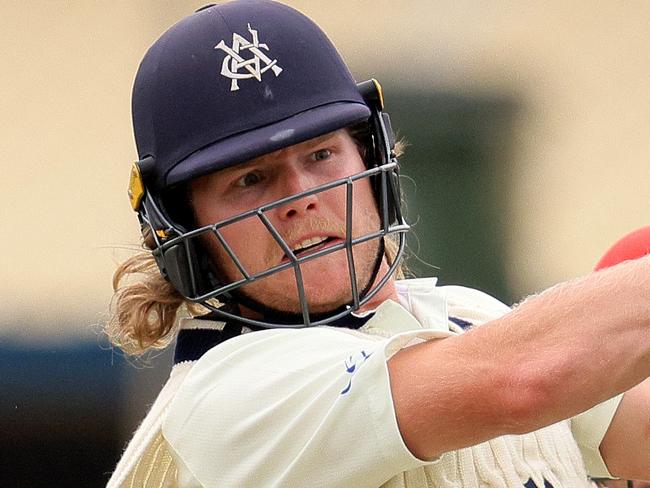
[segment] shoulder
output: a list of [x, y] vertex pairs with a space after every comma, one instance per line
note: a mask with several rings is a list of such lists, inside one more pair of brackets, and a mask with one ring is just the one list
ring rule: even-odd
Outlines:
[[[277, 393], [283, 390], [289, 391], [299, 384], [315, 381], [327, 372], [344, 384], [347, 380], [346, 365], [365, 358], [384, 346], [378, 338], [360, 333], [348, 333], [344, 330], [325, 327], [314, 327], [301, 329], [273, 329], [251, 332], [232, 338], [210, 349], [197, 361], [180, 388], [179, 396], [194, 402], [197, 394], [218, 388], [211, 393], [216, 404], [225, 400], [230, 406], [246, 397], [249, 402], [254, 400], [255, 392]], [[215, 397], [228, 396], [239, 390], [238, 397], [222, 398], [217, 401]], [[266, 391], [270, 384], [274, 384], [272, 392]]]
[[[385, 356], [386, 340], [357, 333], [353, 334], [327, 327], [295, 330], [268, 330], [248, 333], [229, 340], [213, 348], [197, 361], [171, 403], [163, 424], [163, 435], [173, 450], [178, 466], [184, 466], [205, 486], [251, 486], [250, 473], [256, 472], [256, 486], [264, 485], [264, 480], [285, 486], [297, 486], [308, 477], [320, 486], [340, 486], [338, 469], [315, 470], [314, 465], [342, 466], [339, 449], [323, 450], [322, 445], [343, 446], [364, 454], [364, 462], [371, 464], [378, 477], [377, 487], [387, 474], [418, 464], [404, 446], [395, 421]], [[360, 458], [350, 458], [350, 470], [356, 465]]]
[[510, 312], [511, 308], [499, 300], [490, 295], [479, 290], [455, 285], [441, 287], [440, 291], [445, 296], [447, 303], [449, 316], [458, 318], [474, 325], [478, 325], [498, 318]]
[[511, 310], [509, 306], [492, 296], [479, 290], [462, 286], [454, 285], [438, 286], [435, 278], [418, 278], [420, 279], [402, 280], [396, 283], [401, 302], [407, 302], [410, 308], [416, 307], [421, 303], [425, 303], [428, 309], [442, 311], [449, 317], [459, 318], [472, 324], [477, 325], [497, 318], [507, 313]]
[[473, 308], [485, 311], [486, 313], [501, 314], [510, 311], [510, 307], [498, 299], [489, 294], [479, 290], [462, 286], [454, 285], [447, 285], [438, 287], [440, 293], [444, 295], [449, 305], [455, 307]]

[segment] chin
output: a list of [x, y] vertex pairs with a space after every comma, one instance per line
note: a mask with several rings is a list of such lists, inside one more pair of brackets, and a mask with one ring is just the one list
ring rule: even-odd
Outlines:
[[[310, 313], [325, 313], [336, 309], [352, 302], [352, 296], [349, 273], [346, 266], [342, 273], [334, 273], [330, 270], [326, 271], [321, 269], [319, 273], [311, 273], [303, 268], [303, 284], [309, 305]], [[293, 272], [290, 272], [290, 281], [285, 279], [275, 287], [271, 282], [254, 290], [250, 290], [249, 295], [271, 307], [284, 312], [295, 313], [301, 313], [298, 290]], [[358, 291], [362, 292], [370, 277], [370, 272], [364, 272], [359, 275], [363, 278], [358, 280]]]
[[[310, 313], [321, 313], [331, 311], [351, 302], [352, 298], [349, 283], [349, 277], [346, 276], [344, 281], [338, 281], [334, 287], [330, 285], [324, 280], [320, 285], [310, 285], [308, 281], [304, 284], [305, 292], [309, 305]], [[267, 295], [269, 303], [272, 307], [285, 312], [297, 313], [301, 313], [299, 297], [297, 286], [294, 284], [281, 294], [275, 293]]]
[[[301, 267], [302, 280], [309, 306], [310, 313], [326, 313], [353, 302], [347, 256], [343, 250], [303, 263]], [[255, 282], [243, 286], [241, 291], [251, 298], [267, 306], [283, 312], [294, 313], [301, 313], [299, 296], [294, 269], [290, 268]], [[367, 285], [371, 277], [376, 253], [376, 246], [363, 246], [355, 250], [355, 256], [357, 280], [357, 288], [360, 294]]]

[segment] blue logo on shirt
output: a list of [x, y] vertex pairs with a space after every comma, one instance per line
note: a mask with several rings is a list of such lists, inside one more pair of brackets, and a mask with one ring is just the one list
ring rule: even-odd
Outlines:
[[367, 353], [363, 350], [358, 353], [350, 357], [346, 360], [344, 362], [346, 372], [349, 376], [348, 378], [348, 382], [345, 388], [341, 391], [341, 395], [347, 394], [351, 390], [352, 378], [353, 376], [359, 368], [373, 353]]
[[[524, 488], [539, 488], [537, 484], [531, 479], [530, 479], [525, 483]], [[545, 480], [544, 479], [544, 483], [543, 488], [554, 488], [552, 484]]]

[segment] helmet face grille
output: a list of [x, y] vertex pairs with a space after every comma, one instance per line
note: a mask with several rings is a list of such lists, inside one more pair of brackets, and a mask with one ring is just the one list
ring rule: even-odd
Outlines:
[[[343, 179], [336, 180], [244, 212], [221, 221], [186, 232], [175, 228], [176, 237], [158, 243], [155, 251], [170, 280], [188, 300], [200, 303], [217, 314], [227, 318], [233, 318], [258, 327], [301, 327], [326, 324], [358, 309], [377, 293], [396, 269], [405, 245], [404, 235], [409, 229], [399, 210], [399, 190], [394, 187], [397, 176], [397, 162], [391, 162]], [[303, 254], [294, 252], [267, 215], [273, 210], [309, 196], [329, 191], [337, 188], [345, 190], [346, 235], [344, 241]], [[216, 302], [226, 302], [234, 295], [240, 297], [241, 290], [251, 283], [260, 281], [285, 270], [292, 270], [295, 278], [299, 310], [295, 316], [280, 322], [245, 318], [223, 309]], [[345, 252], [348, 266], [350, 302], [330, 313], [316, 315], [312, 313], [302, 275], [302, 270], [305, 263], [325, 257], [336, 252]], [[282, 263], [263, 270], [250, 270], [223, 236], [224, 229], [250, 219], [256, 220], [265, 228], [285, 254], [286, 260]], [[392, 235], [399, 235], [399, 251], [384, 276], [378, 278], [378, 262], [368, 283], [359, 283], [358, 267], [353, 252], [355, 246], [374, 241], [381, 247], [384, 238]], [[376, 179], [380, 211], [378, 228], [357, 236], [352, 234], [353, 196], [353, 184], [364, 179]], [[222, 254], [230, 263], [230, 267], [238, 270], [238, 277], [225, 282], [222, 275], [211, 281], [205, 279], [206, 274], [215, 277], [214, 267], [206, 260], [197, 258], [198, 254], [205, 253], [203, 244], [207, 239], [213, 239], [224, 250]], [[383, 246], [376, 259], [383, 260]], [[392, 211], [381, 211], [384, 206], [390, 207]]]

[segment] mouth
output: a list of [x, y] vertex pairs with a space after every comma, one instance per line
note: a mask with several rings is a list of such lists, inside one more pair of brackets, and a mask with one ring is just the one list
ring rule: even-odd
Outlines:
[[[293, 254], [297, 257], [299, 257], [310, 254], [341, 241], [341, 239], [333, 236], [317, 236], [305, 239], [293, 245], [292, 250]], [[285, 255], [282, 259], [282, 263], [289, 261], [289, 258]]]

